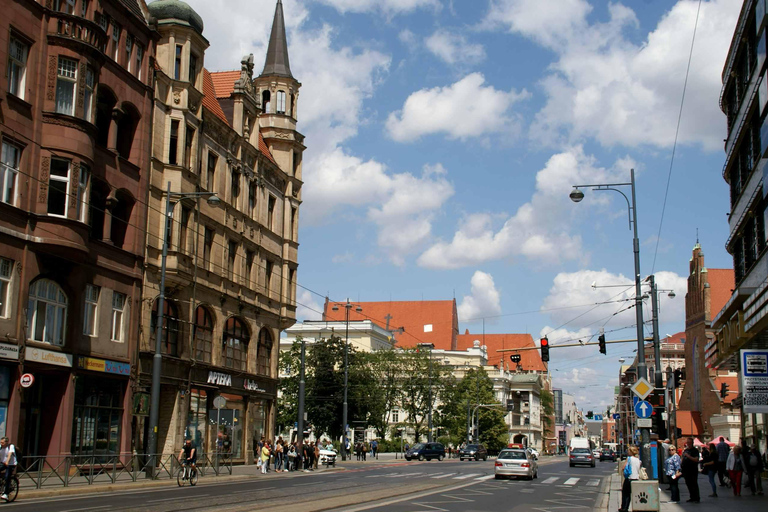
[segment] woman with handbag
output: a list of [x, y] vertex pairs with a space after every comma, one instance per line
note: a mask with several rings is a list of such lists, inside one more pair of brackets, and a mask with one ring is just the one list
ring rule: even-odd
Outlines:
[[628, 457], [623, 472], [624, 479], [622, 487], [622, 502], [618, 512], [628, 512], [631, 501], [631, 481], [640, 479], [641, 462], [638, 456], [639, 451], [637, 447], [631, 446], [628, 450]]
[[714, 444], [712, 443], [703, 449], [702, 458], [703, 456], [702, 465], [702, 473], [707, 476], [713, 492], [708, 497], [717, 497], [717, 488], [715, 482], [715, 478], [717, 471], [717, 463], [718, 459], [717, 450]]
[[682, 475], [681, 468], [681, 459], [677, 452], [675, 446], [669, 446], [668, 450], [669, 454], [664, 464], [665, 473], [668, 477], [671, 493], [671, 502], [675, 503], [679, 503], [680, 499], [679, 484], [679, 480]]
[[743, 472], [746, 466], [740, 445], [734, 445], [726, 463], [726, 468], [728, 472], [734, 494], [734, 496], [741, 496], [742, 478]]

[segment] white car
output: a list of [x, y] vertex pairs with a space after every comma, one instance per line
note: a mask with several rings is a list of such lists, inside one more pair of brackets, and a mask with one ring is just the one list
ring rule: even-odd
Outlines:
[[539, 456], [539, 452], [534, 448], [529, 448], [529, 450], [534, 459], [538, 460]]
[[601, 453], [599, 449], [595, 449], [594, 451], [593, 449], [593, 455], [595, 458], [599, 458], [601, 454]]
[[336, 459], [337, 453], [333, 450], [324, 449], [320, 449], [319, 454], [318, 464], [327, 466], [325, 467], [331, 466], [335, 466]]

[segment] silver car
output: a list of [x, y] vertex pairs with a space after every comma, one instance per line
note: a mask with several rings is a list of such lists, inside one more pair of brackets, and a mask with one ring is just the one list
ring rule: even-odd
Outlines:
[[524, 477], [528, 479], [538, 478], [538, 466], [536, 460], [528, 450], [520, 449], [504, 449], [499, 454], [495, 464], [495, 479], [518, 477]]

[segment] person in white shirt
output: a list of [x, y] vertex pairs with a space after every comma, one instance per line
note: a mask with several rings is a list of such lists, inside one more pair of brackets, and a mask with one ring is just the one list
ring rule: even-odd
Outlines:
[[631, 481], [640, 479], [640, 474], [641, 462], [638, 457], [639, 451], [636, 446], [630, 446], [628, 450], [628, 456], [624, 472], [624, 479], [622, 487], [622, 502], [619, 512], [628, 512], [631, 501]]
[[10, 443], [9, 437], [2, 437], [0, 440], [0, 469], [4, 474], [5, 484], [0, 498], [8, 502], [8, 493], [11, 482], [11, 478], [15, 470], [17, 463], [15, 449], [14, 445]]

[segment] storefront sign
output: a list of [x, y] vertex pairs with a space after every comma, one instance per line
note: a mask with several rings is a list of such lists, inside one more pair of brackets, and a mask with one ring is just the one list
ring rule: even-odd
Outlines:
[[33, 374], [29, 373], [24, 373], [20, 378], [20, 385], [24, 388], [28, 388], [32, 386], [34, 382], [34, 378]]
[[252, 380], [248, 379], [244, 379], [244, 383], [243, 385], [244, 389], [257, 392], [266, 393], [266, 390], [260, 387], [258, 383]]
[[78, 359], [78, 367], [87, 370], [126, 376], [130, 376], [130, 364], [94, 358], [79, 356]]
[[745, 413], [768, 413], [768, 350], [758, 350], [742, 349], [740, 352], [742, 380], [741, 390], [743, 397], [743, 407], [742, 411]]
[[232, 387], [232, 377], [228, 374], [219, 372], [209, 371], [207, 383], [210, 384], [214, 384], [219, 386], [223, 386]]
[[19, 360], [19, 350], [17, 345], [13, 345], [4, 343], [0, 343], [0, 358], [5, 359]]
[[37, 362], [59, 366], [72, 367], [73, 365], [73, 355], [61, 352], [56, 352], [48, 350], [36, 348], [28, 348], [25, 352], [25, 360], [28, 361]]

